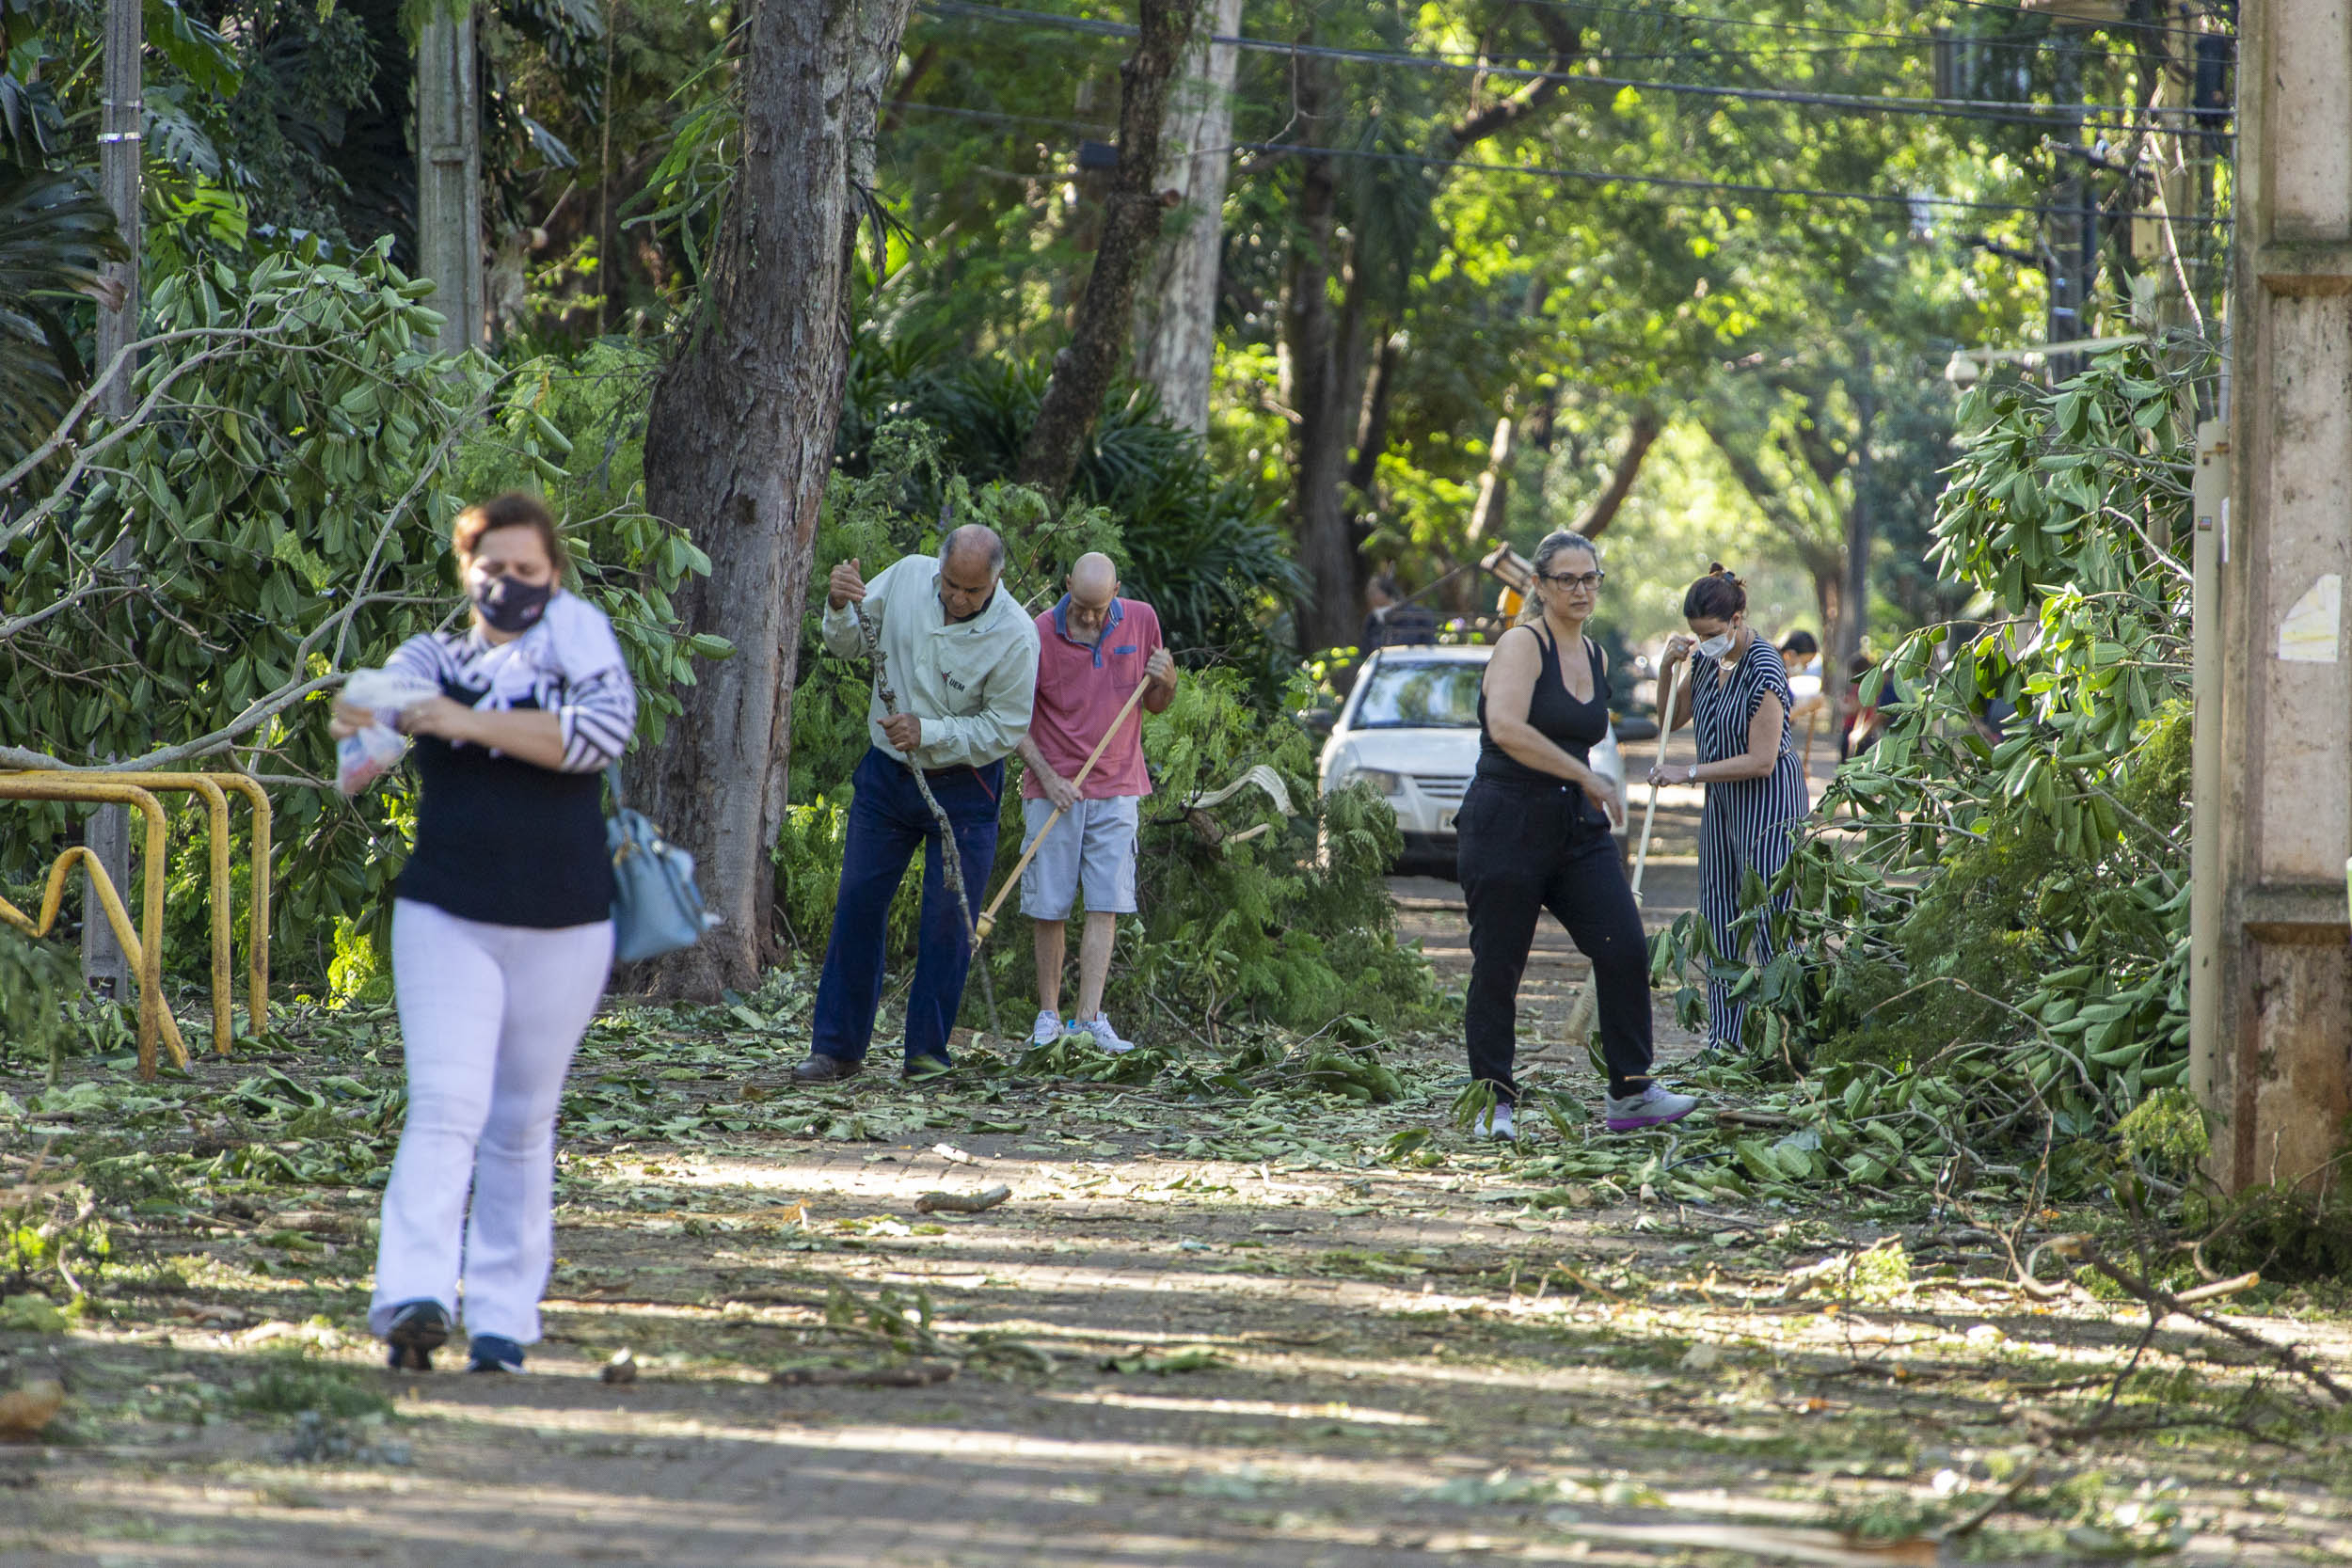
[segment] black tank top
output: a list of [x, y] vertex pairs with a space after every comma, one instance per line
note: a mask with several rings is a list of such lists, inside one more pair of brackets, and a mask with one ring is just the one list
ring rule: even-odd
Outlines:
[[[1605, 674], [1598, 649], [1589, 638], [1583, 640], [1590, 663], [1594, 697], [1580, 703], [1565, 687], [1555, 640], [1539, 629], [1534, 634], [1540, 649], [1542, 665], [1531, 694], [1528, 720], [1537, 732], [1581, 763], [1588, 760], [1589, 748], [1606, 737], [1609, 725]], [[1481, 737], [1477, 777], [1504, 785], [1565, 788], [1567, 781], [1519, 763], [1495, 742], [1487, 726], [1485, 689], [1482, 683], [1478, 705]]]

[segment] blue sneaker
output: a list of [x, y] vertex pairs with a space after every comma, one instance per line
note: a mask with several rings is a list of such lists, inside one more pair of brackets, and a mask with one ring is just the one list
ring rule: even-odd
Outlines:
[[400, 1304], [384, 1337], [389, 1352], [389, 1364], [393, 1370], [430, 1371], [432, 1352], [446, 1342], [450, 1332], [450, 1320], [446, 1309], [437, 1301], [427, 1298]]
[[512, 1338], [495, 1335], [473, 1335], [469, 1342], [469, 1372], [521, 1372], [526, 1355], [523, 1348]]

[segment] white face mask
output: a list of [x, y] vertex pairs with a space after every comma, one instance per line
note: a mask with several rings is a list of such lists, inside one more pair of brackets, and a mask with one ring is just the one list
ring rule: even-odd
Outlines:
[[1726, 632], [1707, 640], [1696, 644], [1695, 652], [1702, 657], [1719, 657], [1733, 646], [1734, 635]]

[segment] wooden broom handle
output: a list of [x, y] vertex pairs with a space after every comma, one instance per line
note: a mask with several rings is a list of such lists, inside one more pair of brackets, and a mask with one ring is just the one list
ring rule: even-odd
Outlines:
[[[1063, 815], [1066, 808], [1057, 806], [1024, 852], [977, 923], [980, 934], [984, 936], [993, 928], [996, 913], [1043, 841]], [[1145, 692], [1154, 683], [1147, 676], [1133, 691], [1083, 764], [1073, 782], [1073, 787], [1081, 789], [1112, 738], [1120, 730]]]
[[[1652, 782], [1645, 809], [1643, 827], [1631, 885], [1632, 894], [1639, 904], [1660, 787], [1657, 782]], [[1656, 765], [1661, 765], [1671, 735], [1671, 727], [1679, 699], [1681, 679], [1690, 663], [1688, 657], [1673, 671], [1666, 701], [1662, 708]]]

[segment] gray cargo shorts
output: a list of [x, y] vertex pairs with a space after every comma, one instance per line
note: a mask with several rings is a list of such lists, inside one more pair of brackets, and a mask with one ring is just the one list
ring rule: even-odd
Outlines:
[[[1080, 800], [1056, 823], [1023, 874], [1021, 907], [1025, 917], [1050, 921], [1066, 920], [1080, 891], [1089, 912], [1131, 913], [1136, 911], [1136, 859], [1139, 808], [1137, 796]], [[1025, 852], [1054, 811], [1050, 800], [1024, 800]]]

